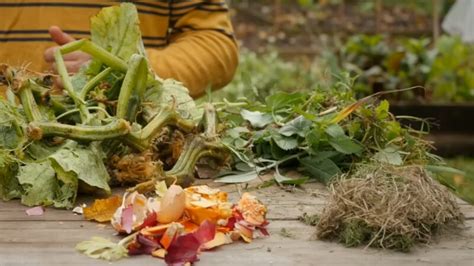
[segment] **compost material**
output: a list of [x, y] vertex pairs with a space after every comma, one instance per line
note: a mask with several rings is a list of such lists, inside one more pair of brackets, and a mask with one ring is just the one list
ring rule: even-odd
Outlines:
[[446, 189], [431, 178], [428, 172], [419, 166], [398, 167], [385, 165], [366, 165], [358, 168], [350, 177], [344, 176], [334, 182], [330, 186], [330, 198], [320, 217], [317, 227], [316, 236], [320, 239], [336, 239], [348, 246], [355, 246], [362, 245], [407, 251], [417, 242], [426, 243], [430, 241], [434, 233], [443, 227], [455, 227], [463, 222], [463, 216], [454, 198]]

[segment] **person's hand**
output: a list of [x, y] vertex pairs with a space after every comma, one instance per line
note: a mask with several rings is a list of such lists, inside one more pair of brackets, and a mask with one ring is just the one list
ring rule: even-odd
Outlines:
[[[49, 33], [52, 39], [58, 46], [51, 47], [45, 50], [44, 55], [44, 60], [50, 64], [52, 70], [57, 74], [57, 69], [54, 58], [54, 53], [58, 47], [65, 44], [76, 40], [68, 34], [64, 32], [57, 26], [51, 26], [49, 29]], [[88, 54], [78, 51], [76, 51], [63, 56], [66, 67], [69, 73], [76, 73], [80, 68], [84, 64], [88, 62], [91, 58]]]

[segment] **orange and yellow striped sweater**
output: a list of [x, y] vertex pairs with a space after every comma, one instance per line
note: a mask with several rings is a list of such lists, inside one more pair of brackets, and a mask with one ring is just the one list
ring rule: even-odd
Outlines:
[[[157, 0], [153, 1], [126, 1], [135, 3], [139, 14], [142, 35], [149, 59], [154, 70], [162, 78], [173, 78], [183, 82], [189, 89], [192, 96], [197, 97], [203, 94], [207, 88], [217, 89], [228, 83], [232, 78], [238, 62], [238, 51], [229, 17], [229, 12], [224, 0]], [[28, 64], [29, 69], [40, 71], [45, 71], [48, 66], [43, 59], [43, 50], [55, 45], [51, 40], [48, 33], [49, 26], [56, 25], [77, 39], [89, 37], [89, 18], [96, 14], [104, 7], [118, 4], [125, 1], [106, 1], [102, 0], [90, 1], [66, 0], [1, 0], [0, 5], [0, 62], [15, 66]]]

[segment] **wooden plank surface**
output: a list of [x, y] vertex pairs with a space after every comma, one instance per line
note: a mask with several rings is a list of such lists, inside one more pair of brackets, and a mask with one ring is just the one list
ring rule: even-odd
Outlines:
[[[305, 212], [311, 214], [320, 212], [324, 205], [326, 192], [324, 187], [318, 184], [307, 184], [304, 189], [294, 189], [287, 191], [275, 186], [260, 189], [248, 188], [269, 207], [270, 237], [256, 240], [252, 244], [236, 243], [222, 247], [210, 252], [203, 252], [197, 265], [474, 265], [474, 208], [460, 201], [461, 207], [467, 218], [465, 229], [458, 232], [453, 232], [437, 239], [430, 246], [418, 246], [409, 254], [374, 249], [346, 248], [336, 243], [313, 240], [314, 228], [298, 221], [298, 217]], [[81, 216], [75, 215], [70, 211], [64, 210], [47, 209], [43, 216], [28, 217], [25, 212], [27, 207], [20, 205], [18, 201], [0, 202], [0, 266], [15, 265], [164, 265], [164, 261], [148, 256], [138, 256], [111, 263], [92, 259], [78, 253], [73, 249], [76, 244], [93, 236], [100, 236], [115, 240], [119, 239], [110, 225], [84, 221]], [[246, 191], [243, 187], [232, 185], [219, 187], [228, 192], [231, 199], [236, 200], [239, 196], [239, 192]], [[89, 202], [88, 198], [79, 198], [78, 203]]]

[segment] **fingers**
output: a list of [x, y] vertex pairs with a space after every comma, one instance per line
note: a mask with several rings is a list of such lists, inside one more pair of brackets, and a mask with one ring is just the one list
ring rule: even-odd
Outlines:
[[44, 53], [44, 60], [49, 63], [55, 62], [54, 61], [54, 53], [58, 47], [51, 47], [47, 49], [46, 49]]
[[[82, 52], [76, 51], [78, 52], [67, 53], [69, 54], [64, 54], [63, 57], [64, 61], [84, 61], [84, 53]], [[52, 47], [45, 50], [44, 55], [44, 60], [49, 63], [53, 63], [55, 61], [54, 57], [54, 53], [58, 47]]]
[[[74, 73], [78, 72], [82, 65], [86, 63], [86, 61], [80, 60], [76, 60], [72, 61], [66, 61], [64, 62], [68, 73]], [[52, 63], [51, 67], [53, 68], [51, 70], [55, 73], [57, 73], [57, 67], [56, 63]]]
[[49, 33], [53, 41], [57, 43], [59, 45], [63, 45], [67, 43], [71, 42], [75, 40], [73, 37], [66, 33], [62, 31], [62, 29], [57, 26], [51, 26], [49, 29]]
[[[88, 54], [81, 52], [77, 51], [63, 55], [64, 62], [67, 69], [69, 73], [74, 73], [78, 72], [81, 66], [86, 63], [90, 60], [90, 56]], [[76, 40], [73, 37], [66, 33], [62, 31], [60, 27], [54, 26], [49, 27], [49, 32], [52, 39], [56, 44], [60, 46]], [[60, 47], [56, 46], [55, 47], [51, 47], [45, 50], [44, 55], [44, 60], [51, 65], [51, 69], [53, 72], [57, 72], [57, 68], [55, 63], [54, 52]]]

